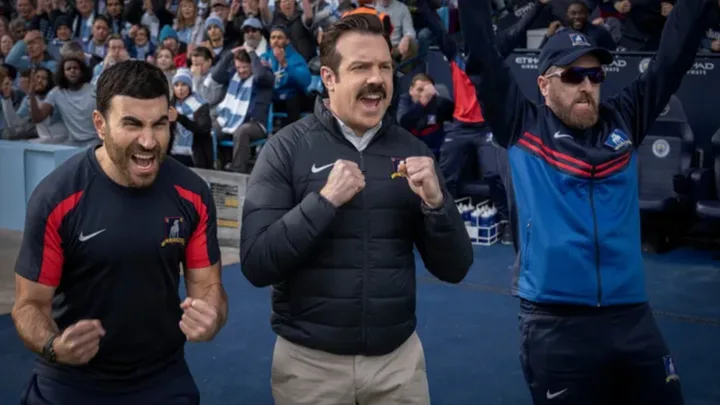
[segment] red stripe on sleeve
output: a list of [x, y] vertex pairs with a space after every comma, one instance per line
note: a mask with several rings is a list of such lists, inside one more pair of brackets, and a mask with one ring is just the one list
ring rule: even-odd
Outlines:
[[210, 261], [207, 243], [208, 213], [208, 207], [203, 201], [200, 195], [176, 185], [175, 188], [181, 197], [189, 201], [195, 208], [199, 216], [199, 222], [191, 237], [186, 250], [186, 264], [188, 269], [196, 269], [209, 267], [213, 264]]
[[47, 219], [43, 239], [42, 261], [38, 279], [38, 283], [54, 287], [58, 286], [60, 282], [64, 260], [64, 254], [62, 246], [62, 240], [59, 233], [63, 218], [75, 207], [82, 196], [83, 192], [77, 192], [63, 200], [53, 209]]

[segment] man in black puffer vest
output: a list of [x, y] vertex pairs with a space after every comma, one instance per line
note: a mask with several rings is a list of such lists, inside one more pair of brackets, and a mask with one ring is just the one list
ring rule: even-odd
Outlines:
[[265, 144], [249, 180], [243, 214], [241, 242], [241, 264], [244, 275], [255, 287], [273, 286], [272, 328], [278, 335], [273, 355], [272, 376], [273, 396], [277, 405], [430, 404], [423, 349], [415, 330], [416, 280], [415, 246], [428, 270], [441, 280], [458, 284], [465, 276], [474, 258], [468, 234], [428, 147], [398, 125], [386, 113], [393, 91], [391, 54], [378, 17], [370, 15], [353, 15], [342, 19], [325, 32], [321, 46], [321, 75], [330, 99], [317, 99], [314, 113], [286, 127]]

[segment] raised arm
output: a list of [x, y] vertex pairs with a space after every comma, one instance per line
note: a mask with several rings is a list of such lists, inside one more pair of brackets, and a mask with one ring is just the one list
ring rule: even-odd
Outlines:
[[623, 117], [632, 130], [633, 141], [636, 146], [641, 144], [649, 127], [657, 118], [669, 101], [671, 96], [678, 90], [686, 73], [692, 66], [702, 39], [707, 29], [719, 23], [720, 19], [718, 0], [683, 0], [677, 2], [666, 22], [662, 34], [658, 51], [646, 70], [627, 87], [608, 101]]
[[448, 60], [449, 61], [453, 61], [458, 54], [458, 48], [456, 42], [448, 34], [440, 17], [435, 10], [433, 10], [428, 2], [430, 0], [417, 0], [417, 12], [423, 16], [427, 27], [431, 33], [438, 41], [441, 51]]
[[483, 115], [493, 129], [494, 138], [499, 145], [506, 148], [512, 145], [520, 135], [521, 127], [525, 115], [534, 110], [536, 106], [526, 98], [519, 87], [509, 68], [505, 63], [497, 48], [491, 17], [490, 0], [459, 0], [460, 18], [467, 54], [466, 72], [468, 76], [481, 78], [481, 84], [475, 81], [478, 99], [483, 107]]
[[526, 38], [526, 33], [529, 27], [531, 26], [544, 10], [548, 0], [543, 0], [534, 4], [529, 11], [524, 14], [517, 22], [505, 30], [497, 34], [496, 41], [501, 57], [506, 58], [520, 44], [522, 40]]

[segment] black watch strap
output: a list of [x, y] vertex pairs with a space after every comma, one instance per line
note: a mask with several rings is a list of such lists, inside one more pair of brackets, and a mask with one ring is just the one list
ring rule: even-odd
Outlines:
[[54, 333], [48, 340], [44, 346], [42, 352], [42, 356], [47, 360], [53, 363], [56, 362], [56, 355], [53, 346], [54, 341], [59, 335], [59, 333]]

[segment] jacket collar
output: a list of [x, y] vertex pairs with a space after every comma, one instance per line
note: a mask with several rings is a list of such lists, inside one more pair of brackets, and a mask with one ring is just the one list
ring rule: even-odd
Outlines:
[[[314, 114], [323, 125], [332, 135], [344, 140], [345, 137], [336, 117], [327, 107], [326, 103], [328, 100], [318, 96], [315, 101]], [[373, 141], [384, 134], [394, 123], [392, 117], [386, 113], [381, 122], [381, 125], [374, 136]]]

